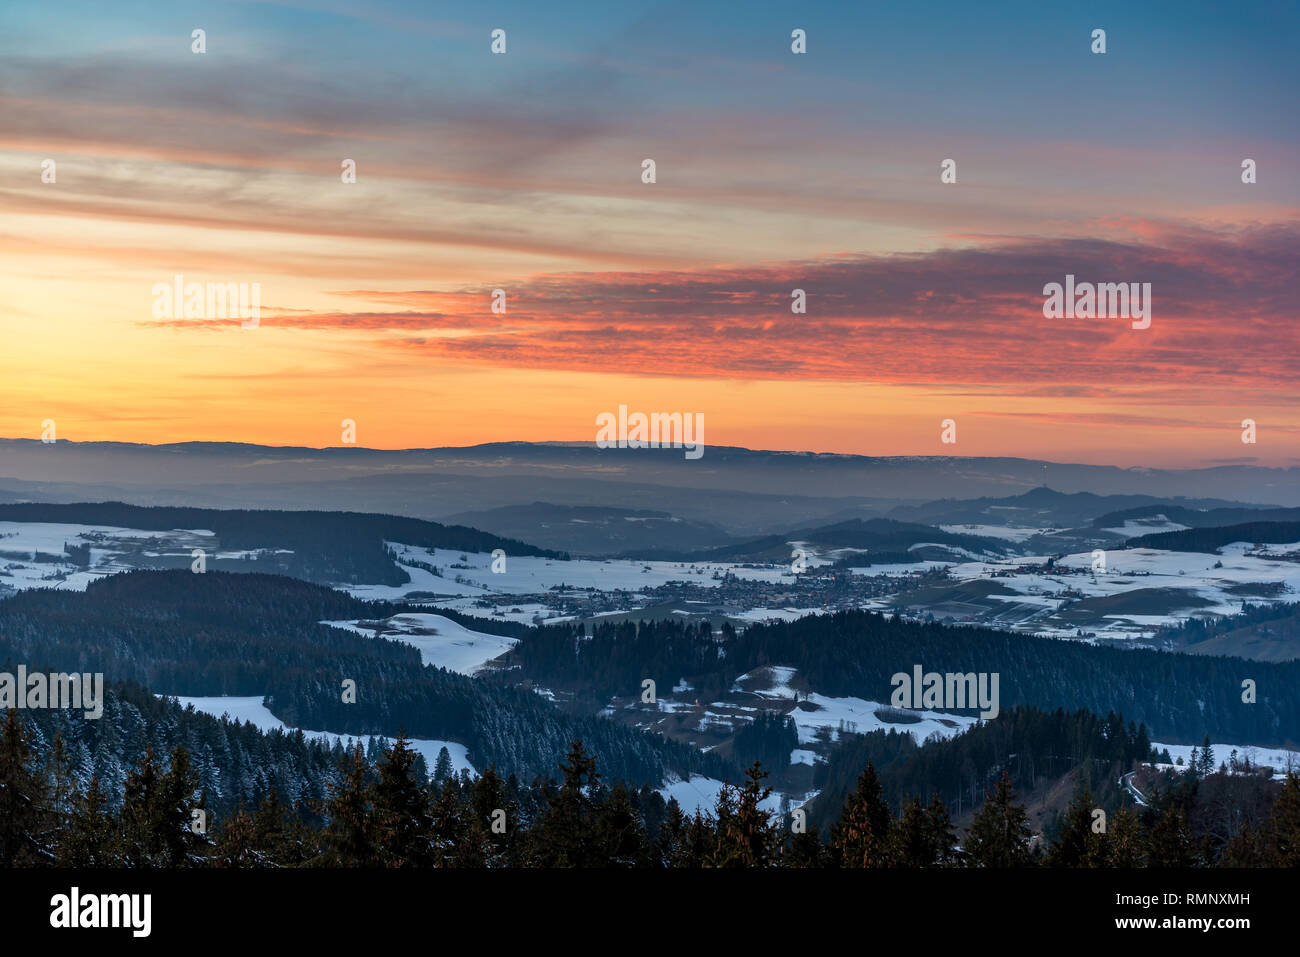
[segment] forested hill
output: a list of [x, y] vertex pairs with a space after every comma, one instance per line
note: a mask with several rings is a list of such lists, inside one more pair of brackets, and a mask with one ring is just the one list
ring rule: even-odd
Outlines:
[[[829, 695], [851, 695], [887, 701], [893, 673], [910, 672], [915, 664], [934, 672], [998, 672], [1002, 708], [1029, 705], [1046, 708], [1085, 709], [1101, 715], [1113, 710], [1147, 726], [1158, 741], [1197, 744], [1207, 732], [1215, 739], [1270, 746], [1300, 741], [1300, 661], [1272, 663], [1144, 650], [1127, 650], [981, 628], [956, 627], [891, 618], [872, 612], [852, 611], [748, 628], [727, 655], [743, 671], [766, 663], [796, 665], [815, 688]], [[1242, 681], [1255, 681], [1257, 701], [1244, 703]]]
[[1191, 529], [1150, 534], [1127, 540], [1127, 546], [1211, 553], [1232, 542], [1264, 543], [1282, 544], [1300, 541], [1300, 521], [1258, 521], [1234, 525]]
[[1092, 519], [1091, 526], [1099, 528], [1122, 526], [1129, 521], [1162, 517], [1166, 520], [1193, 528], [1206, 528], [1258, 522], [1277, 522], [1300, 521], [1300, 508], [1270, 508], [1259, 506], [1247, 506], [1201, 509], [1169, 504], [1150, 504], [1142, 506], [1110, 512]]
[[[659, 785], [666, 771], [738, 778], [739, 770], [723, 759], [602, 719], [567, 715], [533, 692], [426, 666], [413, 646], [319, 624], [320, 620], [375, 619], [397, 613], [398, 607], [356, 600], [345, 594], [289, 578], [256, 574], [193, 573], [178, 570], [129, 572], [92, 582], [85, 592], [34, 589], [0, 601], [0, 666], [28, 665], [29, 670], [103, 672], [108, 680], [133, 680], [158, 693], [192, 696], [264, 696], [273, 714], [292, 726], [354, 735], [395, 734], [403, 728], [413, 737], [458, 741], [466, 745], [477, 768], [494, 764], [503, 775], [514, 773], [525, 779], [552, 772], [572, 740], [581, 739], [600, 756], [610, 779]], [[356, 681], [356, 703], [342, 702], [343, 679]]]
[[1099, 806], [1118, 807], [1119, 790], [1116, 783], [1121, 773], [1150, 758], [1151, 744], [1146, 728], [1113, 713], [1103, 718], [1090, 712], [1012, 708], [994, 721], [983, 722], [963, 734], [920, 746], [910, 734], [889, 730], [849, 736], [833, 751], [823, 772], [819, 794], [812, 806], [812, 818], [823, 826], [832, 822], [869, 762], [878, 772], [885, 800], [897, 808], [908, 795], [928, 799], [934, 792], [956, 813], [976, 807], [1001, 772], [1006, 771], [1018, 789], [1031, 790], [1079, 768]]
[[[707, 630], [675, 622], [599, 624], [587, 640], [579, 642], [572, 628], [561, 625], [542, 628], [524, 638], [508, 658], [527, 675], [554, 687], [570, 687], [602, 695], [625, 694], [648, 677], [669, 688], [685, 677], [702, 696], [727, 689], [735, 678], [763, 665], [795, 666], [812, 689], [826, 695], [889, 702], [892, 676], [920, 664], [926, 672], [998, 672], [1001, 706], [1031, 705], [1045, 708], [1086, 709], [1102, 715], [1113, 710], [1145, 724], [1160, 741], [1195, 744], [1208, 732], [1213, 738], [1272, 747], [1300, 740], [1300, 661], [1273, 663], [1142, 650], [1124, 650], [981, 628], [922, 623], [865, 611], [847, 611], [781, 623], [754, 625], [738, 636], [725, 626], [720, 640]], [[1244, 679], [1255, 681], [1257, 702], [1242, 702]]]
[[206, 808], [221, 819], [240, 808], [257, 807], [273, 789], [288, 806], [302, 802], [302, 811], [322, 805], [341, 778], [339, 769], [348, 753], [339, 741], [330, 746], [294, 732], [260, 731], [251, 724], [228, 721], [181, 707], [177, 701], [158, 697], [134, 683], [105, 684], [102, 718], [86, 721], [80, 712], [51, 708], [22, 710], [22, 720], [34, 736], [36, 750], [47, 755], [60, 738], [71, 770], [84, 784], [95, 774], [111, 809], [122, 805], [128, 776], [150, 747], [162, 761], [179, 745], [190, 753]]
[[287, 550], [279, 554], [268, 553], [266, 560], [275, 564], [266, 570], [322, 583], [363, 583], [397, 585], [408, 583], [410, 577], [396, 565], [384, 547], [385, 540], [420, 547], [486, 552], [500, 548], [510, 555], [568, 558], [563, 554], [462, 526], [447, 526], [434, 522], [398, 516], [356, 512], [223, 509], [136, 506], [117, 502], [95, 503], [59, 504], [28, 503], [0, 504], [0, 521], [56, 523], [109, 526], [146, 530], [202, 529], [214, 532], [221, 550]]

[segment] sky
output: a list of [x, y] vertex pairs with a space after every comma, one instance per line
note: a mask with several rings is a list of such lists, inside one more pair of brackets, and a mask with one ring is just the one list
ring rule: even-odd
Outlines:
[[[159, 443], [198, 440], [337, 446], [350, 419], [357, 444], [379, 448], [450, 446], [509, 440], [594, 442], [599, 413], [628, 409], [703, 414], [709, 444], [878, 455], [1007, 455], [1126, 466], [1300, 465], [1299, 258], [1300, 10], [1295, 3], [718, 3], [57, 2], [0, 6], [0, 436], [38, 438], [51, 419], [60, 439]], [[1044, 287], [1069, 275], [1081, 282], [1151, 283], [1151, 327], [1135, 330], [1126, 318], [1045, 318]], [[237, 316], [160, 314], [158, 292], [182, 282], [258, 284], [260, 309], [255, 329]], [[793, 30], [805, 30], [807, 53], [791, 52]], [[792, 290], [805, 290], [806, 313], [791, 312]], [[1092, 53], [1094, 29], [1106, 30], [1106, 52]], [[1256, 422], [1255, 443], [1242, 443], [1243, 419]], [[505, 53], [492, 53], [494, 29], [505, 30]], [[1242, 183], [1245, 158], [1255, 160], [1256, 182]], [[946, 159], [955, 161], [956, 183], [940, 181]], [[643, 159], [655, 160], [655, 182], [643, 182]], [[940, 441], [951, 418], [957, 442]]]

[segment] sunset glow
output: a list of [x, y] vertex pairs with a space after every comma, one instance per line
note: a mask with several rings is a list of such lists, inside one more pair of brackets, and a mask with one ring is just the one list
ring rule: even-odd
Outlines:
[[[115, 16], [96, 3], [0, 14], [0, 331], [0, 436], [36, 438], [49, 418], [64, 439], [160, 443], [197, 440], [336, 446], [343, 418], [358, 422], [358, 444], [387, 449], [516, 440], [593, 441], [595, 415], [618, 406], [702, 411], [711, 444], [872, 454], [1005, 455], [1124, 465], [1293, 464], [1300, 462], [1296, 286], [1300, 233], [1296, 108], [1296, 13], [1279, 4], [1205, 17], [1172, 37], [1160, 30], [1161, 13], [1120, 4], [1082, 16], [1028, 5], [1014, 27], [953, 8], [941, 37], [925, 27], [935, 12], [844, 10], [834, 3], [721, 21], [704, 5], [620, 5], [599, 14], [518, 6], [306, 3], [177, 4], [150, 18]], [[1042, 287], [1069, 274], [1094, 282], [1151, 282], [1154, 321], [1142, 331], [1119, 319], [1044, 319]], [[260, 283], [260, 325], [243, 330], [237, 317], [155, 318], [153, 288], [179, 274], [189, 283]], [[1086, 35], [1102, 19], [1114, 42], [1106, 58], [1090, 58]], [[789, 56], [791, 17], [809, 31], [810, 55]], [[960, 445], [940, 445], [940, 420], [960, 422]], [[488, 33], [508, 29], [509, 54], [491, 55]], [[1242, 419], [1259, 422], [1258, 445], [1241, 444]], [[956, 159], [957, 183], [940, 184], [940, 162]], [[807, 290], [807, 314], [791, 314], [793, 289]], [[191, 53], [193, 28], [206, 30], [207, 53]], [[644, 157], [656, 159], [657, 182], [640, 181]], [[1242, 183], [1241, 161], [1256, 161], [1258, 182]], [[56, 182], [41, 182], [44, 160], [56, 161]], [[491, 311], [496, 288], [506, 292], [506, 313]], [[339, 176], [346, 159], [356, 161], [356, 183]]]

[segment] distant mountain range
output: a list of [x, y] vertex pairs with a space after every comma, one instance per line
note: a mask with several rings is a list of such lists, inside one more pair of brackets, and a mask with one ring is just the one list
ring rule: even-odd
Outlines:
[[[1128, 538], [1135, 544], [1168, 547], [1132, 531], [1148, 523], [1203, 528], [1251, 522], [1300, 521], [1300, 510], [1234, 503], [1219, 499], [1160, 498], [1146, 495], [1099, 495], [1083, 492], [1069, 494], [1040, 486], [1018, 495], [900, 505], [889, 510], [888, 517], [857, 518], [789, 529], [757, 537], [737, 537], [716, 524], [685, 519], [660, 511], [538, 503], [454, 514], [451, 521], [572, 553], [602, 557], [632, 557], [649, 560], [740, 562], [789, 562], [792, 542], [804, 543], [824, 555], [838, 550], [862, 552], [866, 563], [964, 559], [973, 555], [1050, 554], [1100, 545], [1116, 546]], [[1027, 534], [1010, 538], [981, 531], [1009, 528], [1025, 529]]]
[[685, 553], [714, 548], [731, 541], [733, 537], [716, 524], [677, 517], [663, 511], [595, 506], [559, 505], [543, 501], [491, 509], [463, 512], [448, 517], [448, 521], [524, 541], [546, 541], [548, 547], [579, 555], [605, 556], [610, 555], [643, 557], [658, 550]]
[[1015, 525], [1031, 528], [1066, 528], [1090, 525], [1100, 528], [1122, 526], [1128, 518], [1143, 518], [1163, 513], [1172, 521], [1190, 525], [1170, 513], [1191, 515], [1206, 514], [1203, 510], [1224, 509], [1235, 506], [1235, 514], [1250, 514], [1254, 506], [1241, 506], [1238, 500], [1231, 501], [1215, 498], [1185, 498], [1173, 495], [1131, 494], [1102, 495], [1087, 491], [1068, 493], [1052, 488], [1041, 486], [1020, 494], [1000, 497], [985, 497], [955, 501], [947, 499], [914, 505], [900, 505], [890, 510], [888, 516], [899, 520], [935, 524], [976, 524]]
[[[541, 502], [552, 508], [620, 509], [596, 520], [604, 534], [571, 539], [576, 550], [614, 554], [641, 547], [646, 534], [626, 527], [641, 523], [664, 533], [659, 548], [719, 547], [748, 539], [858, 519], [885, 518], [924, 524], [1002, 524], [1012, 519], [1027, 525], [1080, 526], [1107, 512], [1168, 503], [1191, 509], [1259, 505], [1300, 507], [1300, 469], [1233, 465], [1196, 469], [1151, 469], [1055, 463], [1019, 458], [935, 456], [878, 457], [709, 447], [701, 460], [689, 461], [673, 449], [599, 449], [587, 444], [505, 442], [466, 447], [387, 451], [353, 447], [319, 449], [223, 443], [138, 444], [0, 439], [0, 500], [60, 502], [118, 500], [136, 504], [361, 511], [446, 521], [513, 508], [482, 518], [484, 527], [557, 549], [584, 517], [571, 512], [558, 526], [550, 516], [556, 538], [527, 533], [534, 522], [515, 507]], [[1018, 503], [1002, 501], [1034, 493]]]

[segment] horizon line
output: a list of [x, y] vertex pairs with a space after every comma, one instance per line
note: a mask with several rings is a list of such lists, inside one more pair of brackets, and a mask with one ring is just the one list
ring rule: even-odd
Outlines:
[[[96, 446], [115, 446], [144, 449], [169, 449], [206, 446], [224, 446], [278, 452], [405, 454], [469, 451], [503, 446], [588, 449], [599, 452], [616, 451], [654, 451], [672, 453], [679, 450], [669, 447], [628, 450], [600, 449], [594, 441], [574, 440], [501, 440], [462, 445], [383, 448], [350, 444], [329, 446], [292, 445], [273, 445], [233, 440], [191, 440], [157, 443], [104, 439], [77, 440], [61, 438], [49, 443], [39, 438], [0, 436], [0, 444]], [[1068, 461], [1012, 455], [914, 454], [869, 455], [864, 453], [785, 449], [768, 449], [729, 445], [705, 445], [709, 450], [779, 456], [800, 456], [847, 460], [913, 460], [1010, 461], [1074, 467], [1105, 468], [1128, 472], [1135, 471], [1181, 472], [1241, 468], [1289, 472], [1300, 468], [1300, 461], [1290, 465], [1270, 465], [1252, 461], [1222, 461], [1212, 464], [1189, 466], [1156, 466]]]

